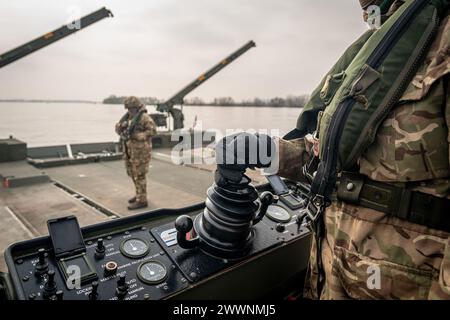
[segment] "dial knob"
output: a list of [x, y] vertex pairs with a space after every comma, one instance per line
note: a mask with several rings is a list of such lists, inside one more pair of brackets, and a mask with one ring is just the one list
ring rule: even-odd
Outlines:
[[284, 225], [280, 223], [279, 222], [276, 226], [276, 231], [280, 232], [281, 233], [285, 231], [285, 225]]
[[118, 264], [114, 261], [110, 261], [106, 263], [104, 269], [104, 275], [107, 277], [113, 275], [117, 272]]

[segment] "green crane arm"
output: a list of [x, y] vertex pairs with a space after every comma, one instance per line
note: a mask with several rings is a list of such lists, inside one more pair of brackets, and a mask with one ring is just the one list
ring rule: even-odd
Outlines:
[[157, 105], [157, 111], [162, 112], [168, 112], [172, 114], [174, 105], [179, 105], [183, 104], [183, 98], [204, 82], [210, 78], [240, 56], [253, 47], [257, 45], [252, 41], [250, 41], [221, 61], [216, 65], [206, 72], [202, 74], [193, 81], [186, 86], [169, 99], [166, 101]]
[[104, 7], [90, 14], [80, 18], [79, 23], [73, 22], [48, 33], [27, 43], [0, 55], [0, 68], [1, 68], [38, 50], [49, 45], [86, 27], [104, 18], [113, 16], [111, 11]]

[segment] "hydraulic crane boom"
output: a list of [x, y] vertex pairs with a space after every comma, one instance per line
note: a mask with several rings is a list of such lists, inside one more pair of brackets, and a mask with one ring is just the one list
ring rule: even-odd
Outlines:
[[49, 45], [86, 27], [104, 18], [113, 16], [111, 11], [104, 7], [90, 14], [80, 18], [79, 23], [74, 21], [55, 30], [47, 33], [46, 34], [27, 43], [0, 55], [0, 68], [1, 68], [23, 57]]
[[174, 105], [183, 105], [183, 98], [203, 83], [243, 54], [250, 49], [256, 45], [253, 41], [249, 41], [249, 42], [228, 56], [206, 72], [202, 74], [193, 81], [186, 86], [169, 99], [166, 101], [157, 105], [157, 111], [162, 112], [168, 112], [173, 117], [174, 121], [174, 129], [178, 129], [183, 128], [183, 123], [184, 117], [181, 110], [174, 108]]

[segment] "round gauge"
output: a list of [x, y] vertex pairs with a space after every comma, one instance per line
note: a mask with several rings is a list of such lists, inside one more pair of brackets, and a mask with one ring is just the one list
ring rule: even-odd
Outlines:
[[268, 208], [266, 213], [267, 217], [276, 222], [285, 223], [289, 222], [291, 219], [291, 217], [288, 211], [282, 207], [278, 205], [270, 205]]
[[126, 240], [122, 242], [120, 249], [122, 253], [126, 256], [130, 258], [139, 258], [144, 256], [148, 253], [149, 249], [149, 246], [147, 242], [141, 239], [133, 238]]
[[155, 261], [148, 261], [143, 263], [138, 267], [137, 274], [139, 279], [144, 282], [150, 284], [156, 284], [160, 283], [165, 280], [167, 276], [167, 272], [166, 268], [162, 263]]

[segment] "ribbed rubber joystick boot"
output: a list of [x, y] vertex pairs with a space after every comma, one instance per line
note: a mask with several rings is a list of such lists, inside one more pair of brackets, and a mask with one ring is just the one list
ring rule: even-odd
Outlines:
[[256, 189], [251, 185], [249, 180], [246, 176], [239, 184], [229, 184], [225, 187], [221, 187], [214, 183], [207, 191], [206, 207], [203, 213], [196, 217], [194, 223], [194, 233], [201, 239], [200, 244], [203, 250], [215, 256], [223, 258], [238, 258], [246, 255], [251, 247], [252, 240], [254, 235], [252, 230], [253, 220], [259, 211], [260, 203]]

